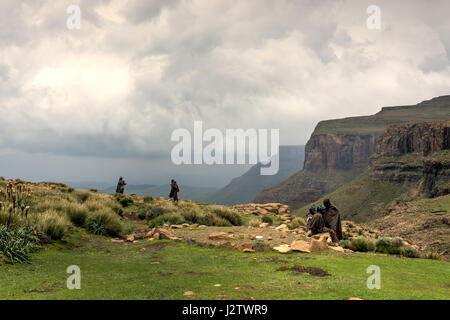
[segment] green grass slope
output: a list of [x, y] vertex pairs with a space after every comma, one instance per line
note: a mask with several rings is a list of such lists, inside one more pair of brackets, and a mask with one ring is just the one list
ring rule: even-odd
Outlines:
[[[235, 250], [202, 247], [170, 241], [151, 242], [144, 240], [128, 245], [111, 242], [108, 238], [88, 234], [80, 230], [66, 240], [54, 243], [34, 255], [33, 264], [10, 265], [0, 264], [0, 299], [336, 299], [340, 300], [355, 297], [366, 299], [450, 299], [450, 269], [445, 261], [402, 258], [380, 254], [347, 254], [324, 252], [308, 254], [294, 253], [284, 255], [274, 252], [248, 254]], [[81, 290], [70, 290], [66, 288], [67, 275], [66, 270], [69, 265], [78, 265], [81, 270]], [[366, 285], [368, 276], [367, 269], [372, 264], [381, 268], [381, 290], [369, 290]], [[291, 267], [297, 265], [320, 268], [331, 276], [321, 277], [289, 271], [276, 271], [281, 267]], [[185, 291], [194, 291], [194, 296], [183, 296]], [[146, 246], [146, 251], [141, 251]]]

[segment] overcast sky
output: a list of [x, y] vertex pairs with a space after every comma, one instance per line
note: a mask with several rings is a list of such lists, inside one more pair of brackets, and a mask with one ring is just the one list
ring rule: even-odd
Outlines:
[[[38, 1], [0, 0], [0, 175], [32, 179], [76, 181], [84, 180], [107, 181], [126, 174], [134, 182], [162, 182], [170, 178], [169, 152], [173, 145], [169, 135], [177, 128], [192, 129], [194, 120], [202, 120], [205, 128], [257, 128], [279, 128], [281, 144], [305, 144], [319, 120], [376, 113], [382, 106], [413, 104], [441, 95], [450, 94], [450, 1], [393, 1], [209, 0], [134, 0]], [[177, 174], [186, 178], [186, 182], [214, 185], [213, 176], [222, 184], [247, 167], [234, 168], [177, 168]], [[373, 4], [381, 8], [381, 30], [368, 30], [366, 23], [368, 6]], [[75, 3], [81, 8], [81, 29], [67, 29], [67, 7]]]

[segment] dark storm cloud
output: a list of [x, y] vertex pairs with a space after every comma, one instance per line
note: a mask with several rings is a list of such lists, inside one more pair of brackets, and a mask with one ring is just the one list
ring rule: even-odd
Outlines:
[[280, 128], [282, 144], [305, 144], [315, 124], [322, 119], [375, 113], [384, 105], [416, 103], [434, 96], [448, 93], [450, 85], [449, 53], [450, 49], [448, 11], [450, 6], [447, 0], [424, 4], [420, 1], [378, 1], [382, 15], [382, 30], [371, 31], [366, 28], [366, 9], [371, 3], [365, 1], [255, 0], [243, 1], [213, 0], [126, 1], [112, 0], [80, 1], [82, 21], [80, 30], [67, 30], [66, 25], [68, 1], [25, 1], [9, 0], [0, 3], [0, 116], [4, 121], [0, 130], [0, 147], [29, 152], [45, 152], [70, 156], [141, 157], [156, 157], [169, 154], [171, 146], [170, 133], [178, 127], [192, 128], [193, 120], [203, 120], [205, 128]]

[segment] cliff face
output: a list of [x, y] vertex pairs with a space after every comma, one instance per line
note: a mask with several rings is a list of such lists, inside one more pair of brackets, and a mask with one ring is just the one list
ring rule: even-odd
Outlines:
[[[383, 156], [394, 155], [400, 155], [415, 150], [423, 150], [425, 155], [448, 145], [449, 131], [436, 129], [428, 130], [425, 125], [417, 125], [416, 130], [404, 125], [399, 138], [397, 129], [382, 136], [383, 132], [391, 125], [414, 122], [435, 121], [450, 118], [450, 96], [442, 96], [411, 106], [385, 107], [375, 115], [323, 121], [318, 124], [305, 148], [305, 158], [304, 169], [280, 184], [269, 189], [263, 190], [255, 197], [254, 202], [259, 203], [279, 202], [287, 204], [295, 209], [317, 200], [322, 196], [335, 190], [361, 173], [370, 161], [370, 157], [378, 150]], [[391, 179], [403, 179], [403, 177], [394, 175]], [[409, 177], [413, 183], [418, 177]], [[406, 173], [408, 169], [406, 165], [402, 170]], [[421, 136], [426, 136], [425, 141], [421, 141]]]
[[383, 135], [381, 136], [376, 149], [377, 154], [384, 156], [398, 156], [409, 153], [416, 153], [425, 156], [431, 153], [446, 149], [450, 149], [450, 121], [428, 123], [426, 122], [412, 124], [408, 124], [389, 127]]
[[306, 145], [305, 150], [306, 154], [305, 159], [304, 169], [316, 173], [320, 173], [325, 171], [331, 173], [337, 170], [350, 170], [354, 168], [362, 168], [368, 165], [370, 156], [375, 152], [376, 140], [376, 135], [336, 134], [313, 134], [311, 138]]

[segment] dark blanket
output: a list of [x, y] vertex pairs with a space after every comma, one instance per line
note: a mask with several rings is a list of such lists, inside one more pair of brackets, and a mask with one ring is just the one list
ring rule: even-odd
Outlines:
[[327, 208], [323, 216], [325, 224], [325, 227], [332, 229], [335, 233], [338, 239], [341, 240], [342, 238], [342, 229], [340, 215], [338, 209], [334, 206], [332, 205], [328, 208]]

